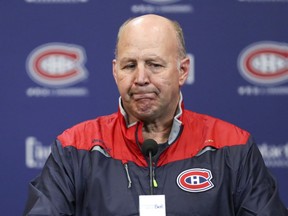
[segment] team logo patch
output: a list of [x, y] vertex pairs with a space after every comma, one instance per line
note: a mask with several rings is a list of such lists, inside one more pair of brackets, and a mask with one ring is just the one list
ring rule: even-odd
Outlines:
[[84, 62], [86, 61], [86, 57], [84, 51], [81, 47], [74, 45], [69, 44], [51, 43], [38, 47], [32, 51], [27, 60], [27, 71], [32, 80], [42, 85], [53, 87], [61, 87], [71, 85], [84, 79], [87, 77], [87, 72], [84, 66]]
[[177, 179], [177, 183], [180, 188], [185, 191], [190, 192], [203, 192], [208, 190], [214, 187], [214, 186], [211, 180], [212, 179], [212, 175], [211, 171], [207, 169], [193, 168], [194, 169], [189, 169], [184, 171], [178, 175]]
[[261, 43], [252, 44], [247, 48], [243, 50], [239, 56], [238, 63], [238, 67], [240, 71], [242, 76], [248, 81], [257, 84], [269, 85], [274, 84], [280, 84], [288, 80], [288, 48], [287, 44], [278, 43], [272, 42], [259, 42]]

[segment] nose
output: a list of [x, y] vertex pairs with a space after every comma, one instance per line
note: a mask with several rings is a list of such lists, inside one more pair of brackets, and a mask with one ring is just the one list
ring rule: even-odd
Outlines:
[[145, 67], [139, 65], [137, 68], [135, 75], [135, 79], [134, 83], [137, 85], [142, 85], [140, 86], [148, 85], [150, 82], [149, 77], [149, 73]]

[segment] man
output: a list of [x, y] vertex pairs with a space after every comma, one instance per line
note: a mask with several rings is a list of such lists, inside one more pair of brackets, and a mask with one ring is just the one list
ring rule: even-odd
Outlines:
[[158, 153], [153, 157], [153, 190], [155, 195], [165, 195], [166, 215], [217, 216], [246, 216], [250, 215], [267, 216], [281, 216], [288, 215], [287, 211], [279, 198], [277, 185], [265, 166], [258, 150], [249, 133], [233, 125], [215, 118], [185, 110], [180, 89], [187, 77], [190, 63], [186, 55], [182, 30], [177, 23], [160, 16], [150, 14], [131, 19], [124, 23], [119, 30], [113, 66], [113, 74], [120, 93], [119, 108], [117, 113], [81, 123], [67, 130], [59, 136], [52, 147], [52, 152], [46, 163], [40, 176], [30, 184], [30, 193], [24, 215], [106, 215], [138, 215], [141, 204], [138, 196], [150, 194], [148, 162], [140, 150], [145, 140], [152, 139], [158, 143], [159, 147]]

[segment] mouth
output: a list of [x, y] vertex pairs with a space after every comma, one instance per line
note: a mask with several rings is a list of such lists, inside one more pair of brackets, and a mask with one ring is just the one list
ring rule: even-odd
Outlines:
[[156, 95], [155, 93], [147, 92], [135, 92], [129, 95], [136, 101], [143, 100], [147, 99], [145, 100], [150, 100], [155, 99], [155, 95]]

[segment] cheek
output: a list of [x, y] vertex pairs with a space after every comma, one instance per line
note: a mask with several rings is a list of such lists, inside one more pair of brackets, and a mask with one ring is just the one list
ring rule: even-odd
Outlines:
[[176, 83], [178, 86], [178, 76], [177, 76], [174, 74], [165, 74], [161, 76], [154, 80], [154, 83], [159, 86], [166, 87], [170, 87], [175, 86]]
[[122, 95], [126, 93], [128, 92], [132, 85], [132, 79], [127, 76], [123, 76], [119, 75], [117, 77], [117, 84], [120, 94]]

